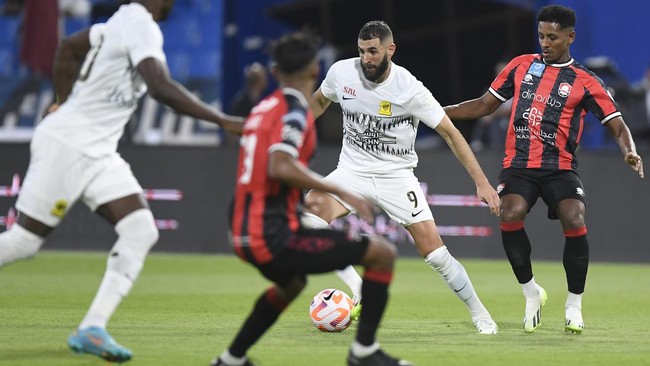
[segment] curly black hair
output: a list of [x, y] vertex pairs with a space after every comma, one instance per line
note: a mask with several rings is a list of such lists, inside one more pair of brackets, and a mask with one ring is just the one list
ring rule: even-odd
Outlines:
[[295, 32], [283, 36], [272, 45], [271, 53], [272, 59], [279, 71], [285, 74], [289, 74], [297, 72], [303, 69], [316, 58], [318, 50], [318, 38], [307, 32]]
[[569, 27], [574, 27], [576, 22], [576, 14], [574, 10], [570, 8], [559, 5], [550, 5], [542, 8], [538, 11], [537, 16], [537, 23], [542, 22], [557, 23], [563, 29]]

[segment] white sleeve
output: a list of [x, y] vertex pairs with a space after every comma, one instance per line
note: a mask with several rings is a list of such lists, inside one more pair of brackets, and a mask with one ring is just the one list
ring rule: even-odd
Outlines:
[[418, 81], [417, 86], [416, 84], [414, 94], [407, 106], [410, 113], [422, 122], [434, 130], [441, 121], [445, 114], [444, 110], [440, 104], [426, 87], [422, 83]]
[[152, 57], [157, 59], [166, 64], [166, 59], [163, 50], [163, 36], [157, 24], [151, 21], [137, 19], [139, 20], [129, 23], [128, 35], [125, 31], [124, 38], [125, 46], [132, 64], [136, 67], [144, 58]]
[[105, 28], [105, 24], [103, 23], [96, 23], [91, 26], [89, 34], [89, 40], [91, 47], [91, 48], [101, 41], [102, 36]]
[[338, 103], [338, 97], [336, 91], [336, 77], [339, 61], [333, 65], [329, 69], [325, 78], [321, 84], [320, 89], [323, 95], [330, 100]]

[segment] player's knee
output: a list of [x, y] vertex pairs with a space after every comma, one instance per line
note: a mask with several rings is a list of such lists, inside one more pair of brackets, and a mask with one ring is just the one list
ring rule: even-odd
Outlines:
[[380, 236], [374, 236], [370, 238], [368, 249], [363, 259], [362, 264], [370, 268], [375, 268], [383, 270], [390, 270], [392, 269], [397, 256], [397, 249], [394, 244], [390, 242], [386, 239]]
[[505, 207], [507, 208], [502, 207], [500, 217], [501, 222], [519, 222], [524, 221], [528, 210], [522, 208], [516, 207]]
[[44, 238], [30, 232], [16, 223], [11, 229], [0, 234], [0, 266], [10, 263], [17, 260], [30, 258], [35, 255], [44, 241]]
[[143, 266], [146, 257], [150, 249], [157, 241], [159, 236], [152, 213], [146, 209], [141, 209], [131, 213], [118, 222], [115, 228], [118, 235], [118, 239], [111, 251], [108, 261], [108, 268], [113, 271], [126, 275], [133, 280], [138, 276]]
[[158, 241], [159, 235], [152, 212], [147, 209], [141, 209], [133, 212], [124, 217], [115, 225], [115, 229], [119, 237], [124, 239], [137, 251], [142, 252], [146, 255], [151, 248]]

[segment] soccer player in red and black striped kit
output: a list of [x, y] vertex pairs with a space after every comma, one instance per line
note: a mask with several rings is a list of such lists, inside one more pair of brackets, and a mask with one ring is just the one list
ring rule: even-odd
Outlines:
[[576, 16], [572, 9], [557, 5], [552, 5], [541, 8], [537, 15], [539, 41], [542, 53], [522, 55], [512, 59], [492, 83], [488, 91], [481, 97], [444, 108], [451, 120], [476, 119], [492, 113], [502, 103], [513, 97], [513, 103], [506, 140], [505, 156], [497, 190], [501, 198], [501, 234], [504, 248], [518, 282], [522, 285], [526, 302], [524, 324], [524, 332], [533, 333], [540, 324], [542, 306], [546, 300], [546, 293], [535, 281], [530, 260], [531, 246], [524, 228], [525, 217], [540, 195], [548, 207], [548, 218], [560, 220], [566, 238], [563, 257], [568, 287], [568, 296], [565, 305], [565, 331], [581, 334], [584, 328], [581, 305], [587, 274], [589, 251], [585, 221], [585, 193], [577, 172], [577, 162], [575, 154], [583, 128], [585, 114], [590, 111], [607, 127], [622, 151], [625, 162], [643, 178], [643, 165], [629, 130], [622, 117], [617, 105], [603, 83], [595, 74], [576, 62], [570, 55], [570, 47], [576, 36], [574, 28]]
[[307, 274], [329, 272], [359, 263], [365, 268], [362, 295], [368, 300], [360, 317], [357, 334], [348, 356], [348, 365], [412, 365], [405, 361], [396, 359], [383, 352], [375, 340], [375, 335], [386, 306], [396, 253], [395, 246], [380, 236], [351, 238], [348, 233], [326, 229], [308, 229], [300, 227], [302, 194], [304, 189], [317, 189], [337, 195], [356, 208], [364, 220], [373, 221], [373, 207], [362, 197], [326, 181], [307, 167], [316, 147], [316, 132], [313, 114], [309, 109], [308, 99], [314, 89], [319, 73], [316, 42], [305, 33], [295, 33], [282, 38], [272, 47], [273, 73], [279, 83], [279, 88], [253, 108], [244, 125], [242, 134], [235, 195], [231, 208], [230, 237], [235, 253], [243, 260], [256, 267], [263, 276], [274, 283], [257, 300], [250, 314], [232, 343], [212, 364], [228, 366], [253, 365], [246, 355], [247, 351], [275, 322], [286, 307], [298, 296], [305, 286]]

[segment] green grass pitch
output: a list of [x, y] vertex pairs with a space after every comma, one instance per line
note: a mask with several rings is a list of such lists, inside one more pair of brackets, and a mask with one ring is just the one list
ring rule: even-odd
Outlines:
[[[542, 325], [535, 334], [524, 334], [521, 324], [524, 303], [522, 293], [506, 261], [462, 260], [479, 294], [501, 328], [497, 336], [477, 336], [465, 307], [447, 288], [438, 276], [419, 259], [399, 258], [389, 303], [378, 338], [384, 350], [422, 365], [650, 365], [650, 265], [592, 263], [583, 304], [586, 329], [582, 335], [566, 334], [563, 328], [563, 307], [566, 296], [564, 272], [560, 262], [534, 262], [535, 278], [548, 292], [549, 300], [544, 308]], [[148, 259], [140, 278], [109, 324], [108, 329], [117, 340], [134, 351], [133, 365], [206, 365], [227, 346], [260, 293], [268, 285], [252, 267], [229, 255], [186, 255], [153, 253]], [[36, 258], [0, 269], [0, 365], [46, 366], [107, 365], [103, 360], [89, 355], [75, 355], [67, 349], [66, 338], [83, 316], [95, 293], [104, 270], [106, 253], [42, 252]], [[355, 326], [339, 334], [321, 333], [312, 326], [308, 316], [308, 307], [312, 296], [322, 289], [334, 287], [347, 290], [335, 275], [311, 276], [308, 287], [268, 333], [250, 351], [249, 356], [261, 366], [286, 365], [344, 365], [348, 347], [354, 336]]]

